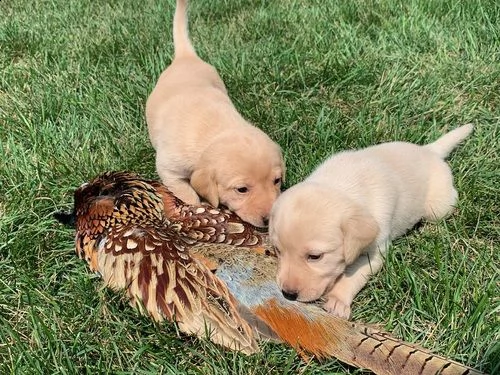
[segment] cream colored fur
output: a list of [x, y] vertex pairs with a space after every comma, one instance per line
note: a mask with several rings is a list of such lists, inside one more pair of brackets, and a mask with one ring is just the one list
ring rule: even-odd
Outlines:
[[270, 237], [279, 254], [279, 266], [277, 281], [285, 296], [300, 301], [311, 301], [325, 297], [324, 309], [343, 317], [350, 317], [352, 300], [366, 283], [370, 275], [376, 273], [382, 266], [384, 255], [391, 240], [401, 235], [423, 218], [432, 221], [444, 218], [452, 211], [457, 199], [451, 171], [444, 159], [455, 147], [471, 133], [473, 126], [468, 124], [449, 132], [431, 144], [423, 146], [401, 142], [386, 143], [357, 151], [344, 151], [327, 160], [302, 182], [285, 191], [274, 204], [269, 225]]
[[279, 194], [285, 168], [280, 148], [263, 132], [245, 120], [237, 111], [227, 94], [225, 86], [214, 67], [201, 60], [197, 55], [189, 39], [187, 29], [186, 1], [178, 0], [176, 9], [173, 28], [175, 55], [173, 62], [161, 75], [146, 104], [146, 118], [151, 142], [156, 151], [156, 169], [162, 181], [176, 195], [188, 204], [199, 204], [199, 195], [214, 206], [222, 204], [234, 211], [244, 220], [258, 226], [266, 226], [272, 205]]

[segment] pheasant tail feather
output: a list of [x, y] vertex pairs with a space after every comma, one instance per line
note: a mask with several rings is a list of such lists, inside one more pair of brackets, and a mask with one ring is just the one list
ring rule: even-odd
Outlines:
[[377, 374], [398, 375], [404, 374], [427, 375], [478, 375], [482, 373], [456, 362], [443, 358], [417, 346], [396, 339], [387, 334], [371, 328], [341, 319], [319, 310], [315, 311], [309, 308], [301, 308], [296, 305], [285, 306], [276, 300], [272, 300], [264, 305], [260, 305], [254, 309], [255, 314], [273, 329], [282, 341], [286, 342], [293, 347], [300, 353], [311, 355], [323, 359], [335, 357], [344, 362], [354, 366], [369, 369]]

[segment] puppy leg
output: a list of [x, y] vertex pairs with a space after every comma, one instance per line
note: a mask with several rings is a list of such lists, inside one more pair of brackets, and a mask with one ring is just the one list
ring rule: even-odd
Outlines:
[[200, 198], [192, 187], [186, 179], [170, 171], [163, 169], [158, 168], [157, 171], [163, 184], [177, 197], [187, 204], [196, 205], [200, 205]]
[[385, 244], [383, 250], [380, 248], [358, 257], [356, 261], [347, 268], [345, 272], [341, 275], [332, 288], [326, 295], [327, 299], [323, 307], [329, 312], [346, 319], [350, 318], [351, 310], [351, 304], [354, 298], [367, 282], [370, 275], [377, 273], [383, 265], [383, 253], [388, 244]]
[[181, 178], [176, 178], [166, 177], [159, 175], [164, 185], [166, 185], [171, 192], [177, 197], [187, 204], [192, 205], [200, 205], [200, 199], [196, 192], [186, 180]]
[[[184, 164], [183, 160], [179, 161], [172, 158], [165, 152], [158, 151], [156, 157], [156, 170], [163, 184], [177, 197], [187, 204], [196, 205], [200, 204], [200, 198], [189, 182], [187, 168]], [[181, 173], [185, 170], [185, 174]]]
[[429, 185], [426, 202], [424, 218], [429, 221], [436, 221], [444, 218], [451, 214], [457, 201], [458, 195], [456, 190], [453, 185], [453, 177], [449, 166], [444, 162], [440, 160], [434, 164], [430, 174]]

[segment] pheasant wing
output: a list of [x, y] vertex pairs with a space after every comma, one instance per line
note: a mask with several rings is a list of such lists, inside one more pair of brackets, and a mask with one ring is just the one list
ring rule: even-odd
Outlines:
[[260, 232], [252, 225], [243, 221], [236, 215], [232, 212], [223, 208], [215, 208], [207, 204], [196, 206], [187, 205], [173, 195], [167, 187], [158, 182], [149, 182], [151, 185], [162, 198], [164, 207], [164, 214], [177, 228], [179, 235], [182, 235], [189, 244], [193, 244], [197, 242], [233, 244], [239, 246], [257, 246], [262, 244], [265, 234]]

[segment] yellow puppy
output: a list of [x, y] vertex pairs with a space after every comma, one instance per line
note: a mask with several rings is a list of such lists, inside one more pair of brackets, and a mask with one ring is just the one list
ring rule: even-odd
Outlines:
[[369, 276], [381, 269], [384, 254], [391, 240], [401, 235], [423, 218], [433, 221], [446, 217], [452, 210], [456, 202], [457, 196], [451, 171], [444, 159], [473, 129], [472, 125], [465, 125], [448, 133], [433, 143], [423, 146], [401, 142], [386, 143], [357, 151], [347, 151], [334, 155], [317, 168], [308, 178], [284, 192], [277, 200], [272, 209], [269, 227], [270, 237], [279, 254], [279, 266], [277, 281], [286, 298], [305, 302], [325, 298], [324, 309], [342, 317], [349, 318], [353, 299], [366, 283]]
[[176, 8], [173, 31], [175, 54], [173, 62], [161, 75], [146, 104], [146, 117], [151, 142], [156, 151], [156, 169], [162, 181], [176, 195], [187, 203], [198, 204], [200, 196], [216, 207], [221, 203], [234, 211], [244, 220], [258, 226], [267, 226], [270, 209], [280, 192], [280, 188], [285, 169], [280, 147], [263, 132], [248, 122], [238, 113], [227, 94], [225, 86], [214, 67], [199, 58], [191, 45], [187, 30], [186, 1], [178, 0]]

